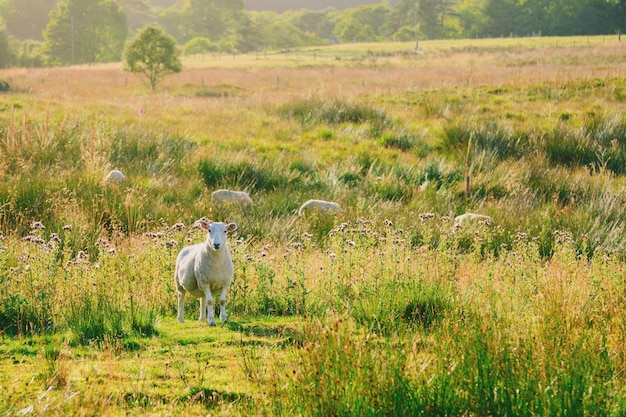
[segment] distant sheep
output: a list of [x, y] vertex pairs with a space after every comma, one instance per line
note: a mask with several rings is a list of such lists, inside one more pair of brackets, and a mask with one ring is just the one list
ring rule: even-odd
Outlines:
[[454, 226], [457, 227], [463, 226], [465, 224], [482, 222], [488, 226], [490, 226], [493, 224], [493, 220], [490, 216], [468, 212], [459, 216], [455, 217], [454, 222]]
[[325, 201], [323, 200], [312, 199], [302, 204], [298, 211], [298, 215], [302, 216], [309, 210], [315, 209], [327, 212], [334, 211], [342, 211], [338, 203]]
[[199, 225], [208, 232], [205, 242], [185, 247], [178, 254], [175, 267], [175, 283], [178, 294], [178, 323], [184, 323], [184, 301], [187, 293], [200, 299], [200, 320], [207, 320], [210, 326], [215, 326], [214, 307], [214, 299], [219, 293], [220, 313], [220, 318], [223, 323], [228, 319], [225, 308], [226, 302], [226, 296], [231, 284], [234, 271], [232, 259], [227, 246], [227, 233], [237, 230], [237, 225], [233, 223], [212, 222], [203, 218], [198, 221]]
[[106, 176], [104, 181], [108, 184], [114, 183], [118, 183], [118, 184], [126, 182], [127, 180], [126, 176], [120, 171], [118, 170], [111, 170]]
[[236, 191], [224, 189], [220, 189], [213, 192], [211, 197], [213, 204], [237, 203], [246, 206], [253, 205], [253, 202], [246, 192], [242, 191]]

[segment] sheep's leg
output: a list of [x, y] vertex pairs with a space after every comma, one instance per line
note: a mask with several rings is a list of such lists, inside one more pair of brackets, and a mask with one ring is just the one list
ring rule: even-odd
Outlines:
[[220, 304], [220, 318], [222, 322], [226, 322], [227, 320], [227, 316], [225, 307], [226, 303], [226, 296], [228, 289], [229, 288], [225, 287], [221, 289], [219, 300]]
[[185, 294], [182, 292], [178, 292], [178, 322], [180, 323], [184, 323], [184, 304]]
[[202, 321], [206, 320], [207, 318], [206, 311], [206, 301], [204, 296], [203, 296], [201, 297], [200, 298], [200, 306], [199, 304], [200, 311], [200, 315], [199, 320]]
[[215, 321], [214, 312], [214, 304], [213, 297], [209, 288], [205, 292], [205, 297], [206, 307], [205, 311], [208, 311], [208, 323], [211, 327], [216, 325]]

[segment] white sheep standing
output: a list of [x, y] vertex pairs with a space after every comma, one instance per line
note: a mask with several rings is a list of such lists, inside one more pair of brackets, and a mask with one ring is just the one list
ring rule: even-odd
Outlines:
[[490, 226], [493, 224], [493, 220], [490, 216], [468, 212], [467, 213], [454, 217], [454, 227], [460, 227], [465, 224], [482, 222], [488, 226]]
[[184, 323], [184, 300], [187, 293], [200, 299], [200, 320], [207, 320], [208, 311], [208, 325], [215, 326], [214, 307], [214, 297], [219, 294], [220, 312], [220, 318], [223, 323], [228, 319], [225, 308], [226, 296], [231, 284], [234, 271], [232, 259], [227, 246], [227, 232], [237, 231], [237, 225], [233, 223], [212, 222], [204, 218], [197, 223], [208, 232], [205, 242], [185, 247], [178, 254], [175, 267], [175, 283], [178, 294], [178, 323]]
[[126, 182], [127, 179], [125, 175], [120, 171], [116, 169], [114, 169], [109, 172], [106, 176], [104, 181], [108, 184], [115, 183], [121, 183]]
[[298, 215], [302, 216], [309, 210], [316, 209], [327, 212], [334, 211], [342, 211], [338, 203], [315, 199], [311, 199], [302, 204], [298, 211]]
[[253, 205], [253, 202], [247, 193], [243, 191], [237, 191], [225, 189], [220, 189], [213, 192], [211, 197], [213, 204], [222, 204], [234, 202], [242, 205], [243, 206]]

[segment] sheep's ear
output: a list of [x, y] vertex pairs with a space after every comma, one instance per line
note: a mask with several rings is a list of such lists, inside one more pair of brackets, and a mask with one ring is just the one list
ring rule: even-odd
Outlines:
[[234, 222], [230, 222], [232, 223], [227, 224], [226, 229], [227, 227], [227, 231], [231, 232], [237, 230], [238, 226]]
[[203, 229], [208, 230], [209, 225], [213, 222], [205, 218], [203, 218], [198, 221], [200, 225]]

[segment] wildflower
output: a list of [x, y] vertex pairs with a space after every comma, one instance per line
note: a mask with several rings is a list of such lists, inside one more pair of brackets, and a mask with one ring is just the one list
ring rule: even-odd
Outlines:
[[572, 235], [569, 233], [557, 230], [556, 229], [553, 233], [556, 239], [557, 243], [572, 243], [573, 241]]
[[41, 230], [45, 229], [45, 227], [42, 222], [38, 221], [34, 221], [31, 225], [31, 228], [34, 230]]
[[426, 221], [434, 218], [436, 216], [432, 213], [428, 212], [424, 213], [420, 213], [418, 216], [418, 217], [421, 222], [425, 222]]
[[348, 228], [349, 224], [345, 222], [342, 223], [330, 231], [328, 235], [333, 236], [338, 233], [343, 232]]
[[168, 240], [166, 243], [166, 247], [169, 248], [171, 248], [177, 246], [177, 241], [172, 239], [173, 240]]
[[174, 230], [181, 231], [185, 229], [185, 225], [183, 223], [179, 222], [175, 224], [169, 229]]
[[302, 236], [306, 239], [309, 240], [313, 237], [313, 235], [309, 233], [305, 232], [304, 232]]
[[39, 237], [32, 235], [28, 235], [24, 237], [23, 236], [22, 240], [36, 244], [40, 244], [42, 245], [46, 243], [45, 240]]
[[62, 229], [65, 231], [72, 231], [72, 226], [68, 224], [67, 224], [65, 225], [64, 225]]
[[106, 248], [110, 246], [109, 242], [106, 239], [100, 238], [96, 241], [95, 246], [102, 246]]

